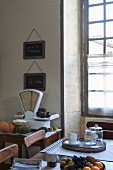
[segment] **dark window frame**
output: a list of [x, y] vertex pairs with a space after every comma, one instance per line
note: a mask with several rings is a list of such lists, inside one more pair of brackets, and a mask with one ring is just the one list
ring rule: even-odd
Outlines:
[[[105, 115], [99, 115], [95, 114], [93, 115], [88, 113], [88, 71], [87, 66], [88, 68], [87, 58], [87, 54], [89, 54], [89, 41], [96, 40], [103, 40], [104, 42], [103, 54], [106, 54], [106, 40], [113, 39], [113, 35], [112, 37], [107, 37], [105, 36], [106, 28], [105, 26], [106, 22], [110, 22], [113, 21], [113, 19], [106, 20], [105, 15], [105, 8], [106, 4], [113, 4], [113, 0], [112, 2], [105, 2], [105, 0], [103, 0], [103, 3], [88, 5], [88, 0], [84, 0], [82, 1], [83, 9], [83, 19], [84, 23], [83, 28], [83, 40], [82, 38], [83, 44], [83, 51], [81, 61], [81, 83], [82, 81], [81, 86], [81, 112], [83, 116], [98, 117], [113, 117], [113, 116]], [[98, 5], [103, 5], [104, 9], [104, 19], [101, 21], [97, 21], [89, 22], [88, 19], [88, 8], [92, 6], [100, 6]], [[89, 38], [89, 32], [88, 28], [89, 24], [94, 24], [97, 23], [104, 23], [104, 34], [103, 38]]]

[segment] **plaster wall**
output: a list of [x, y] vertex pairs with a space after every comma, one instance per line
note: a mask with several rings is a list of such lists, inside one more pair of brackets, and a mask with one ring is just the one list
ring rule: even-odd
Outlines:
[[[0, 120], [10, 120], [14, 119], [14, 115], [19, 111], [23, 112], [22, 108], [19, 101], [18, 92], [23, 89], [24, 84], [23, 81], [23, 76], [28, 70], [32, 63], [33, 63], [34, 59], [27, 60], [23, 60], [23, 42], [25, 42], [34, 28], [36, 29], [42, 39], [46, 41], [45, 54], [45, 59], [35, 59], [38, 64], [46, 75], [46, 89], [44, 92], [44, 96], [41, 104], [48, 111], [61, 115], [60, 86], [60, 20], [60, 0], [0, 0]], [[80, 110], [80, 0], [64, 0], [64, 47], [65, 45], [64, 52], [64, 89], [65, 123], [65, 135], [71, 130], [77, 131], [79, 134]], [[35, 31], [30, 37], [29, 41], [36, 41], [40, 40]], [[34, 64], [28, 73], [39, 73], [40, 71], [35, 64]], [[61, 125], [61, 119], [58, 120], [53, 123], [59, 126]]]
[[80, 28], [80, 1], [78, 0], [69, 0], [71, 1], [65, 0], [64, 3], [64, 29], [65, 27], [64, 34], [64, 99], [65, 105], [64, 103], [65, 109], [65, 135], [68, 135], [69, 131], [74, 131], [78, 133], [79, 135], [80, 116], [81, 112], [80, 103], [80, 87], [81, 89], [80, 80], [80, 56], [81, 52], [80, 45], [81, 41]]
[[[11, 1], [5, 0], [0, 0], [0, 120], [10, 120], [14, 119], [14, 115], [19, 111], [23, 112], [22, 108], [19, 101], [18, 92], [23, 89], [24, 84], [23, 80], [23, 76], [28, 70], [32, 63], [33, 63], [34, 59], [25, 60], [23, 58], [23, 42], [25, 42], [34, 28], [36, 29], [42, 39], [46, 42], [45, 53], [45, 59], [35, 59], [38, 64], [46, 75], [46, 90], [43, 92], [44, 96], [42, 102], [42, 106], [52, 113], [56, 113], [61, 114], [60, 109], [61, 109], [60, 102], [60, 0], [9, 0]], [[29, 73], [41, 73], [35, 63], [30, 70]], [[29, 41], [36, 41], [40, 40], [40, 39], [35, 32], [30, 37]], [[56, 122], [60, 127], [60, 119]]]

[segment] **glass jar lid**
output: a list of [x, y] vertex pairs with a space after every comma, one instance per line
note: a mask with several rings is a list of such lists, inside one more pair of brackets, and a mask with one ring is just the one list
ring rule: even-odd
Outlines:
[[94, 127], [90, 127], [91, 130], [96, 131], [101, 131], [102, 129], [102, 127], [99, 127], [98, 124], [97, 125], [96, 123]]

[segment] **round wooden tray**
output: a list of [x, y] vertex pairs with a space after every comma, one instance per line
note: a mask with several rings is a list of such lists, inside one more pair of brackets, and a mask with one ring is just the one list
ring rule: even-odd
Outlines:
[[96, 145], [90, 146], [85, 145], [84, 139], [80, 139], [80, 141], [79, 139], [80, 143], [73, 145], [69, 144], [68, 139], [64, 140], [62, 142], [62, 147], [69, 150], [80, 152], [87, 152], [85, 153], [94, 152], [101, 152], [105, 150], [106, 150], [106, 144], [103, 140], [103, 143], [99, 142], [96, 143]]

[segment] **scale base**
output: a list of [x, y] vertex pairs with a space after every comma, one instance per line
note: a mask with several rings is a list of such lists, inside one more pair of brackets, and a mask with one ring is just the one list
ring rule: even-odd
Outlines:
[[31, 127], [31, 129], [36, 130], [37, 130], [41, 127], [45, 127], [50, 128], [50, 121], [41, 121], [31, 120], [27, 120], [27, 125]]
[[27, 125], [31, 127], [31, 129], [36, 130], [40, 128], [41, 127], [45, 127], [49, 128], [52, 126], [50, 124], [52, 120], [59, 118], [59, 114], [54, 114], [52, 115], [48, 118], [44, 118], [34, 117], [31, 119], [26, 119], [27, 123]]

